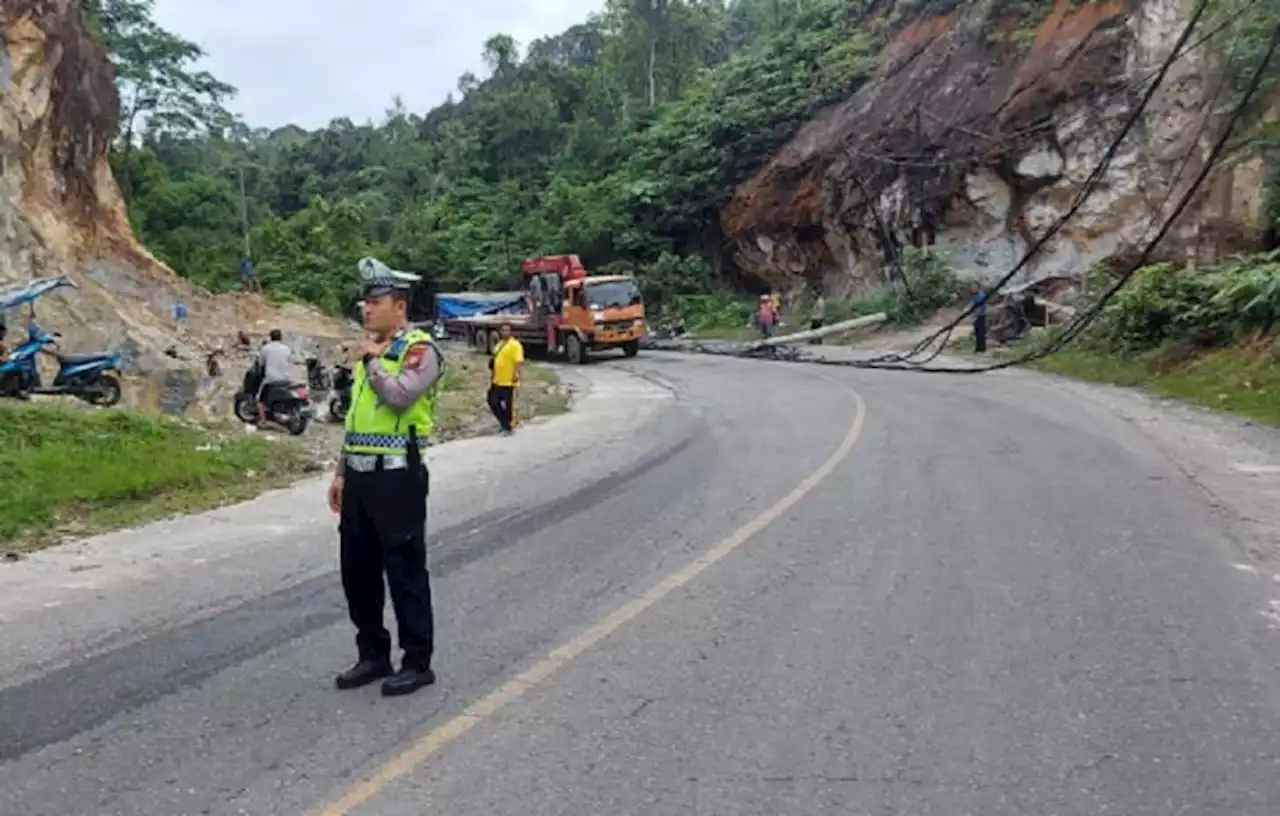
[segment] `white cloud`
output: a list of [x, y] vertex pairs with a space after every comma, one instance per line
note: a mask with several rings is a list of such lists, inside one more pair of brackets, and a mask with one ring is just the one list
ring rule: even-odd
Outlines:
[[557, 33], [601, 10], [605, 0], [466, 0], [454, 4], [440, 0], [367, 0], [354, 4], [344, 0], [156, 0], [156, 18], [162, 26], [202, 46], [209, 56], [202, 66], [240, 91], [231, 107], [253, 126], [276, 127], [290, 122], [312, 129], [343, 115], [358, 123], [381, 117], [397, 94], [411, 111], [423, 113], [443, 101], [464, 71], [482, 72], [481, 52], [484, 41], [496, 33], [510, 34], [524, 47], [533, 39]]

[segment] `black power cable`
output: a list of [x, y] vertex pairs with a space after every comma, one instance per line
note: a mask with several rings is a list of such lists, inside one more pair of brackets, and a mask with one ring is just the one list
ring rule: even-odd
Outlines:
[[[1155, 94], [1163, 84], [1169, 70], [1182, 56], [1187, 44], [1209, 5], [1209, 0], [1197, 0], [1197, 5], [1170, 52], [1162, 64], [1138, 104], [1078, 192], [1071, 206], [1026, 252], [1015, 266], [999, 280], [983, 292], [984, 300], [989, 299], [1018, 274], [1040, 251], [1081, 209], [1109, 167], [1124, 141], [1139, 121]], [[930, 347], [940, 337], [943, 342], [924, 360], [914, 364], [925, 364], [940, 355], [954, 329], [976, 310], [977, 304], [971, 302], [954, 320], [917, 344], [914, 348], [904, 354], [890, 354], [876, 358], [879, 362], [913, 364], [911, 359]]]
[[1148, 265], [1154, 252], [1187, 208], [1225, 150], [1238, 124], [1244, 117], [1253, 98], [1260, 90], [1265, 72], [1280, 47], [1280, 23], [1273, 29], [1267, 50], [1255, 70], [1243, 95], [1233, 111], [1200, 171], [1152, 240], [1148, 242], [1140, 256], [1089, 309], [1076, 316], [1059, 335], [1041, 348], [1015, 358], [986, 366], [961, 367], [955, 366], [923, 366], [878, 364], [871, 360], [851, 361], [811, 361], [817, 363], [889, 370], [903, 370], [938, 373], [980, 373], [1008, 368], [1043, 358], [1062, 349], [1098, 317], [1109, 300], [1123, 288], [1139, 270]]

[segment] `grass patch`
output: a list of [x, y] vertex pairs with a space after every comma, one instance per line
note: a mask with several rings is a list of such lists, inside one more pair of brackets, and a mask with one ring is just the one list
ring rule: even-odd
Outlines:
[[1270, 339], [1239, 346], [1192, 352], [1176, 346], [1132, 356], [1117, 356], [1086, 348], [1069, 348], [1036, 362], [1035, 368], [1085, 380], [1142, 388], [1154, 393], [1247, 417], [1272, 426], [1280, 426], [1280, 346]]
[[548, 386], [554, 387], [559, 384], [559, 379], [555, 372], [549, 368], [530, 363], [526, 363], [525, 368], [525, 377], [529, 382], [538, 383]]
[[569, 411], [569, 395], [559, 391], [545, 394], [538, 402], [533, 413], [537, 416], [550, 416], [563, 414]]
[[[487, 405], [487, 393], [490, 377], [486, 356], [460, 350], [447, 356], [445, 375], [436, 409], [436, 423], [432, 438], [439, 442], [471, 436], [497, 428]], [[527, 361], [524, 365], [524, 379], [518, 392], [520, 417], [522, 423], [536, 417], [563, 413], [568, 410], [568, 397], [560, 392], [558, 376], [552, 368]]]
[[439, 442], [458, 438], [465, 435], [473, 423], [488, 413], [486, 396], [489, 374], [486, 357], [474, 353], [461, 352], [448, 355], [436, 409], [433, 437]]
[[303, 449], [292, 442], [239, 435], [218, 436], [182, 420], [111, 411], [75, 410], [55, 405], [0, 405], [0, 541], [23, 550], [53, 543], [65, 535], [84, 535], [176, 514], [194, 512], [247, 498], [317, 467]]
[[[903, 270], [908, 282], [883, 285], [855, 299], [826, 301], [825, 322], [827, 326], [870, 314], [885, 313], [891, 326], [898, 328], [914, 327], [924, 322], [939, 309], [956, 303], [961, 297], [961, 285], [945, 256], [908, 247], [903, 253]], [[753, 320], [758, 299], [722, 293], [709, 295], [671, 297], [665, 304], [657, 323], [682, 316], [690, 333], [698, 339], [740, 341], [760, 339], [761, 335]], [[774, 335], [792, 334], [809, 329], [813, 297], [809, 296], [784, 308], [784, 323]], [[856, 334], [834, 336], [829, 342], [837, 343], [852, 340]]]

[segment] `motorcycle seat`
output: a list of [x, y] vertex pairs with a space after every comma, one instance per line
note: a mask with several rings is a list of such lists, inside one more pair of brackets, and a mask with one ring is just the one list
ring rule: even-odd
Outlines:
[[61, 364], [68, 365], [78, 365], [90, 363], [108, 359], [114, 357], [114, 353], [108, 352], [98, 352], [100, 353], [80, 354], [72, 354], [56, 353], [56, 357]]
[[305, 388], [307, 384], [292, 382], [289, 383], [280, 382], [266, 384], [263, 389], [264, 397], [268, 391], [280, 396], [291, 396], [294, 391], [299, 388]]

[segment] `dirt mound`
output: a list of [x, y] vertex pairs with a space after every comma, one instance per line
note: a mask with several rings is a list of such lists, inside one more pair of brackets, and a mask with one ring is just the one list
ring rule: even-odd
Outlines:
[[[210, 349], [231, 346], [240, 328], [258, 336], [278, 326], [296, 347], [324, 349], [352, 337], [353, 327], [301, 306], [278, 307], [257, 295], [210, 295], [158, 261], [137, 242], [107, 160], [120, 109], [112, 71], [104, 50], [86, 31], [77, 0], [6, 0], [0, 7], [0, 260], [0, 285], [56, 274], [69, 274], [80, 288], [60, 290], [39, 300], [35, 310], [41, 325], [63, 332], [67, 351], [119, 349], [126, 358], [127, 404], [181, 414], [223, 388], [205, 375], [204, 359]], [[181, 302], [189, 314], [181, 326], [175, 318], [175, 307]], [[5, 316], [11, 326], [25, 324], [26, 314]]]

